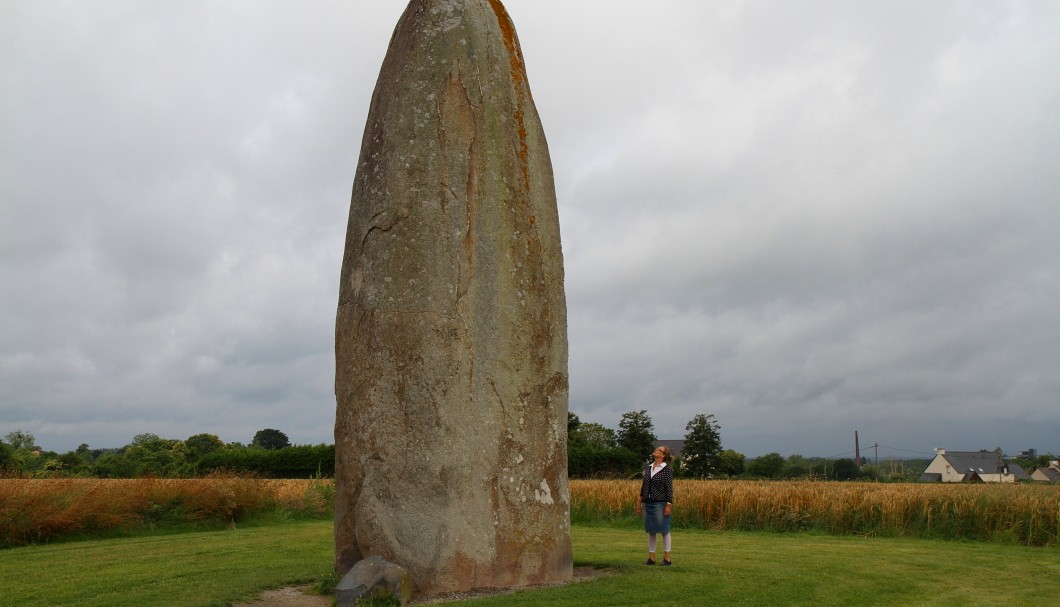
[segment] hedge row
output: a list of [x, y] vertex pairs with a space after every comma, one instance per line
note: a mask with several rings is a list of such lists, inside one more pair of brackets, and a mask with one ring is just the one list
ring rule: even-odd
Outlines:
[[583, 447], [569, 447], [568, 452], [568, 477], [573, 478], [624, 478], [633, 474], [637, 474], [643, 464], [643, 460], [631, 451], [623, 448], [600, 449]]
[[[275, 450], [247, 449], [215, 451], [204, 456], [198, 464], [199, 473], [208, 473], [212, 471], [230, 471], [238, 473], [251, 473], [268, 478], [309, 478], [317, 475], [334, 476], [335, 462], [335, 445], [318, 445], [314, 446], [298, 446]], [[572, 478], [624, 478], [637, 473], [643, 462], [636, 454], [624, 448], [602, 449], [573, 447], [568, 450], [568, 475]]]
[[318, 476], [333, 477], [335, 468], [335, 445], [317, 445], [315, 446], [297, 446], [274, 450], [248, 449], [215, 451], [204, 456], [199, 463], [200, 473], [223, 470], [241, 473], [251, 473], [267, 478], [307, 478]]

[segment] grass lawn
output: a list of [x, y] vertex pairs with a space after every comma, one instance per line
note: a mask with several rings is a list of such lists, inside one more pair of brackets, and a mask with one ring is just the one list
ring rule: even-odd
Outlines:
[[233, 530], [72, 542], [0, 550], [0, 605], [26, 607], [221, 607], [256, 596], [262, 589], [318, 579], [333, 566], [333, 527], [330, 520], [243, 528]]
[[1060, 551], [1054, 548], [1033, 548], [996, 544], [891, 538], [884, 539], [802, 534], [780, 534], [675, 530], [673, 567], [645, 566], [647, 546], [642, 531], [596, 527], [574, 527], [574, 551], [577, 564], [609, 565], [619, 569], [620, 575], [585, 583], [476, 601], [474, 607], [513, 606], [635, 606], [652, 607], [713, 605], [749, 607], [802, 606], [949, 606], [1046, 607], [1060, 605], [1056, 582], [1060, 577]]
[[[673, 568], [640, 565], [646, 556], [644, 534], [638, 530], [575, 526], [573, 532], [576, 564], [613, 568], [616, 575], [556, 588], [534, 590], [464, 602], [475, 607], [514, 606], [763, 606], [954, 606], [1041, 607], [1058, 605], [1056, 580], [1060, 579], [1060, 550], [985, 543], [808, 535], [675, 530]], [[144, 607], [220, 607], [254, 595], [262, 589], [318, 579], [331, 567], [331, 521], [317, 521], [213, 532], [67, 543], [0, 550], [0, 604], [25, 607]]]

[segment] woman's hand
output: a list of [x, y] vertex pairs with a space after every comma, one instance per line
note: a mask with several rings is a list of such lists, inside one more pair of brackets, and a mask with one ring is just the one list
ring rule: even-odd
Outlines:
[[666, 503], [664, 510], [664, 516], [669, 516], [671, 515], [672, 507], [670, 503]]
[[641, 514], [642, 508], [642, 504], [639, 498], [635, 505], [635, 511], [637, 515]]

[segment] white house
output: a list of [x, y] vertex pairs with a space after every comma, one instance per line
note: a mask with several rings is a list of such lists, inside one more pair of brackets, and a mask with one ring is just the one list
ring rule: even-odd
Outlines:
[[1007, 483], [1031, 478], [1019, 465], [1006, 463], [994, 451], [961, 452], [936, 449], [935, 457], [922, 474], [919, 480], [923, 482], [976, 482]]

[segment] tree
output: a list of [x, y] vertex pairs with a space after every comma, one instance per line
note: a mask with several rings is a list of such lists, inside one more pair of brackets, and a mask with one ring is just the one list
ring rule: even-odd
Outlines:
[[589, 422], [590, 423], [581, 423], [577, 428], [573, 430], [569, 436], [569, 443], [575, 446], [593, 449], [612, 449], [618, 446], [617, 436], [614, 430], [607, 428], [601, 424]]
[[777, 478], [783, 469], [785, 462], [784, 458], [778, 453], [774, 452], [753, 459], [747, 466], [747, 470], [751, 475], [767, 478]]
[[157, 443], [162, 440], [157, 434], [151, 433], [142, 433], [134, 436], [131, 445], [140, 446], [146, 446]]
[[568, 422], [567, 427], [568, 435], [576, 429], [581, 423], [579, 417], [574, 413], [568, 411]]
[[205, 455], [214, 451], [225, 448], [225, 444], [221, 441], [219, 437], [213, 434], [202, 433], [188, 437], [184, 442], [189, 454], [189, 458], [196, 461]]
[[122, 455], [129, 467], [116, 467], [124, 474], [128, 474], [131, 467], [133, 477], [146, 476], [169, 477], [178, 477], [186, 474], [190, 471], [187, 460], [188, 450], [183, 441], [172, 439], [164, 439], [153, 433], [144, 433], [136, 435], [131, 443], [122, 449]]
[[25, 432], [20, 429], [9, 433], [5, 437], [5, 442], [11, 446], [15, 450], [23, 449], [30, 450], [34, 450], [35, 444], [35, 437], [31, 434]]
[[71, 451], [58, 456], [58, 461], [61, 465], [60, 470], [70, 473], [82, 474], [90, 471], [90, 462], [87, 457], [76, 451]]
[[258, 431], [253, 437], [252, 444], [268, 450], [275, 450], [285, 448], [290, 446], [290, 442], [288, 436], [284, 433], [275, 429], [267, 428]]
[[583, 447], [572, 447], [568, 452], [568, 473], [571, 478], [628, 478], [631, 473], [635, 473], [644, 461], [625, 448], [600, 449]]
[[719, 462], [718, 467], [719, 472], [729, 477], [734, 477], [743, 473], [745, 468], [745, 455], [730, 449], [720, 452], [718, 459]]
[[620, 446], [632, 452], [643, 460], [649, 459], [654, 449], [657, 438], [653, 431], [653, 423], [645, 410], [634, 412], [628, 412], [623, 415], [619, 425], [617, 439]]
[[811, 466], [808, 460], [800, 454], [793, 454], [788, 456], [785, 466], [782, 472], [783, 478], [798, 478], [805, 477], [810, 474]]
[[720, 428], [713, 414], [709, 415], [697, 414], [686, 426], [686, 432], [684, 445], [682, 453], [682, 464], [687, 474], [696, 478], [708, 478], [718, 471], [719, 465], [719, 455], [721, 451]]
[[124, 453], [104, 452], [97, 458], [93, 464], [92, 469], [93, 476], [100, 478], [132, 478], [138, 476], [137, 464], [133, 461]]
[[569, 448], [577, 446], [576, 439], [574, 434], [576, 429], [581, 425], [581, 422], [577, 415], [572, 412], [568, 411], [567, 422], [567, 444]]
[[17, 470], [18, 466], [17, 462], [14, 457], [13, 451], [10, 446], [0, 440], [0, 473], [7, 471]]
[[858, 468], [854, 460], [849, 458], [837, 459], [833, 469], [834, 478], [837, 480], [852, 480], [858, 476]]

